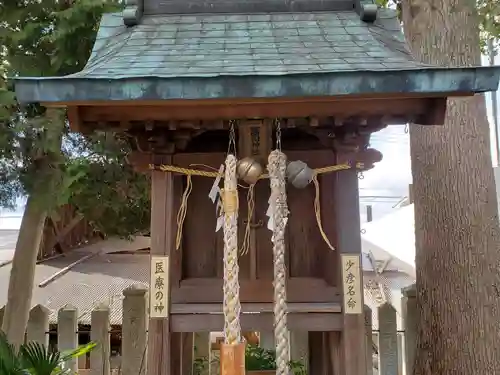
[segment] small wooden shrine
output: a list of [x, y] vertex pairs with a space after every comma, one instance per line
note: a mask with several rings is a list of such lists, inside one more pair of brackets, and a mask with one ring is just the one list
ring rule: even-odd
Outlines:
[[241, 375], [241, 331], [274, 331], [277, 347], [277, 374], [287, 374], [288, 331], [308, 331], [309, 374], [365, 375], [365, 343], [358, 192], [358, 173], [373, 167], [383, 156], [369, 146], [371, 134], [391, 124], [414, 123], [422, 125], [443, 125], [447, 98], [497, 90], [499, 75], [498, 69], [476, 67], [454, 68], [433, 67], [414, 61], [408, 51], [395, 11], [378, 9], [373, 0], [188, 0], [129, 0], [123, 12], [103, 16], [92, 55], [83, 71], [64, 77], [16, 78], [16, 92], [20, 102], [40, 102], [45, 106], [66, 107], [72, 130], [86, 133], [101, 129], [126, 134], [136, 151], [127, 160], [152, 175], [152, 189], [150, 314], [147, 375], [179, 375], [182, 362], [174, 335], [180, 332], [225, 331], [221, 373], [228, 375]]

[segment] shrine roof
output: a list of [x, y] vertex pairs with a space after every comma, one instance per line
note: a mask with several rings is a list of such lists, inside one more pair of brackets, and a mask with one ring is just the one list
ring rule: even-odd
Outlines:
[[92, 54], [85, 68], [80, 72], [64, 77], [16, 78], [16, 93], [20, 102], [50, 102], [134, 100], [237, 98], [415, 93], [485, 92], [497, 89], [500, 71], [493, 68], [448, 68], [429, 66], [414, 60], [408, 51], [395, 11], [379, 9], [375, 22], [364, 22], [355, 11], [316, 12], [298, 13], [293, 12], [258, 14], [175, 14], [145, 15], [136, 26], [126, 27], [122, 13], [107, 14], [103, 16]]

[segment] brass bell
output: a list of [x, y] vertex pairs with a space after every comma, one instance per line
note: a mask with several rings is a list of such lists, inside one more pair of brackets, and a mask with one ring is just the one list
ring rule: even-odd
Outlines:
[[263, 168], [259, 162], [254, 159], [250, 157], [245, 157], [237, 162], [237, 174], [239, 178], [250, 185], [255, 184], [263, 173]]
[[297, 161], [293, 161], [288, 164], [286, 171], [286, 176], [288, 181], [295, 187], [301, 189], [306, 187], [311, 182], [313, 178], [314, 172], [305, 162], [298, 160]]

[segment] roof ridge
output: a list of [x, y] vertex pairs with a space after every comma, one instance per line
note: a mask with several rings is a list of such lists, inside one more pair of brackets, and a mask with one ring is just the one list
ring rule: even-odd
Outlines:
[[125, 5], [123, 12], [123, 20], [124, 24], [128, 27], [134, 26], [140, 23], [143, 15], [144, 5], [144, 0], [126, 0]]
[[361, 20], [368, 23], [372, 23], [376, 20], [378, 11], [378, 7], [374, 0], [355, 0], [355, 7], [356, 11], [360, 17]]

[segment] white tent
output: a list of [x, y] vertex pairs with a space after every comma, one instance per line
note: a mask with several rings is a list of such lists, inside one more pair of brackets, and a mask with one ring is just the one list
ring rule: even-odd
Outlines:
[[[384, 300], [392, 304], [398, 313], [397, 328], [402, 329], [401, 312], [401, 289], [412, 285], [415, 281], [415, 260], [414, 209], [412, 204], [398, 209], [379, 219], [362, 225], [362, 243], [363, 265], [365, 284], [365, 303], [371, 307], [373, 315], [374, 329], [378, 329], [378, 313], [377, 308]], [[376, 297], [382, 284], [385, 296], [382, 300]]]
[[412, 204], [396, 210], [392, 213], [385, 216], [378, 220], [366, 223], [362, 227], [362, 250], [365, 257], [370, 256], [379, 263], [387, 262], [385, 271], [399, 271], [403, 272], [415, 278], [415, 246], [414, 223], [414, 206]]

